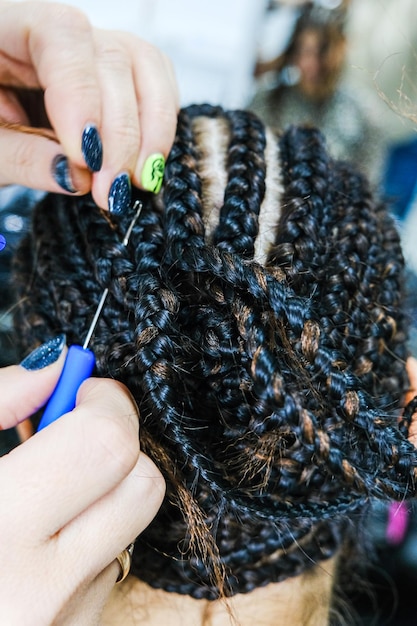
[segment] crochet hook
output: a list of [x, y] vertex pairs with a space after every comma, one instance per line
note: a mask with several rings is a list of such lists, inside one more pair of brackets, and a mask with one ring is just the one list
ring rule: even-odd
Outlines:
[[[83, 381], [90, 377], [95, 367], [95, 358], [94, 354], [88, 347], [109, 292], [107, 286], [103, 291], [92, 321], [89, 328], [83, 345], [73, 345], [69, 347], [64, 366], [56, 387], [47, 404], [37, 430], [38, 432], [56, 420], [64, 414], [75, 408], [77, 392]], [[122, 243], [127, 246], [133, 228], [140, 214], [142, 207], [141, 201], [136, 201], [133, 208], [136, 212], [129, 226]]]

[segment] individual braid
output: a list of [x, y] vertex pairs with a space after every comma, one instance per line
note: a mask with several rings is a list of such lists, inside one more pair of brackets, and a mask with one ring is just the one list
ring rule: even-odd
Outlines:
[[[113, 224], [90, 200], [48, 196], [35, 210], [32, 237], [24, 242], [15, 264], [15, 277], [20, 303], [15, 322], [25, 351], [58, 331], [67, 333], [69, 343], [83, 341], [103, 287], [109, 286], [109, 295], [92, 341], [99, 375], [120, 378], [135, 396], [141, 415], [141, 445], [166, 475], [167, 496], [157, 517], [137, 541], [132, 572], [153, 586], [208, 599], [243, 592], [302, 573], [314, 563], [329, 558], [362, 526], [371, 498], [401, 498], [414, 496], [417, 455], [414, 447], [407, 439], [410, 410], [398, 426], [407, 379], [405, 370], [406, 321], [401, 308], [403, 263], [398, 236], [384, 207], [375, 202], [365, 180], [348, 165], [333, 161], [318, 130], [292, 127], [276, 139], [252, 114], [203, 105], [190, 107], [180, 112], [175, 143], [168, 159], [163, 188], [157, 198], [135, 190], [144, 207], [126, 248], [121, 242], [131, 215]], [[212, 150], [225, 183], [210, 207], [207, 155]], [[261, 225], [273, 216], [272, 247], [265, 251], [265, 265], [254, 260]], [[281, 172], [282, 196], [267, 192], [272, 172]], [[202, 131], [209, 120], [211, 129], [221, 128], [222, 142]], [[219, 217], [212, 230], [206, 215], [211, 212]]]
[[224, 204], [221, 210], [219, 223], [214, 235], [213, 241], [221, 250], [239, 253], [245, 258], [252, 258], [254, 253], [254, 240], [258, 232], [258, 217], [260, 208], [265, 192], [265, 166], [263, 155], [265, 148], [265, 134], [263, 126], [257, 117], [241, 111], [228, 112], [226, 117], [230, 124], [231, 138], [227, 160], [228, 181], [224, 192]]

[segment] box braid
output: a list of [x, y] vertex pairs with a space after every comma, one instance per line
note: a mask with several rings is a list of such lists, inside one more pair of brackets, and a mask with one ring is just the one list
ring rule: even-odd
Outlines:
[[103, 287], [111, 290], [91, 344], [97, 358], [97, 374], [121, 379], [134, 395], [141, 413], [141, 445], [166, 475], [168, 494], [156, 519], [136, 542], [132, 572], [155, 587], [208, 599], [243, 592], [296, 575], [336, 553], [349, 536], [355, 535], [373, 498], [401, 499], [415, 495], [416, 450], [407, 437], [413, 409], [399, 422], [408, 383], [405, 369], [407, 329], [401, 306], [403, 263], [398, 236], [386, 209], [373, 198], [366, 181], [350, 165], [333, 161], [318, 130], [294, 127], [275, 137], [252, 113], [205, 105], [188, 107], [180, 112], [175, 143], [167, 162], [163, 189], [157, 197], [134, 190], [144, 206], [127, 248], [120, 244], [131, 215], [114, 224], [90, 199], [47, 195], [34, 212], [32, 235], [23, 242], [15, 263], [15, 282], [20, 303], [15, 322], [25, 351], [57, 332], [66, 332], [69, 343], [82, 342]]

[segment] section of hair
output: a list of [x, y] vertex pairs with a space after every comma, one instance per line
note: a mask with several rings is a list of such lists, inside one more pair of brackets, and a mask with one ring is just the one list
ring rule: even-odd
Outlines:
[[15, 277], [20, 305], [15, 320], [25, 351], [57, 332], [65, 332], [70, 343], [82, 341], [103, 288], [109, 286], [109, 295], [92, 342], [99, 375], [119, 378], [131, 389], [141, 411], [141, 445], [161, 469], [167, 480], [167, 496], [156, 519], [137, 541], [132, 572], [155, 587], [210, 599], [245, 591], [293, 576], [332, 556], [349, 536], [355, 535], [371, 498], [405, 498], [415, 494], [416, 449], [407, 439], [408, 420], [397, 426], [406, 387], [406, 323], [401, 308], [403, 263], [398, 236], [386, 209], [373, 199], [365, 180], [349, 166], [331, 160], [321, 134], [314, 129], [292, 128], [275, 139], [251, 113], [204, 105], [190, 107], [180, 112], [176, 140], [167, 162], [163, 190], [158, 198], [136, 191], [144, 206], [126, 249], [121, 243], [129, 217], [113, 225], [89, 200], [49, 196], [35, 210], [32, 237], [26, 240], [16, 261]]

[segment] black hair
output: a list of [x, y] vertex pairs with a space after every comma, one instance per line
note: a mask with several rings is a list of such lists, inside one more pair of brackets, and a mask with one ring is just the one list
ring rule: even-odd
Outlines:
[[[132, 573], [156, 587], [209, 599], [242, 592], [298, 574], [336, 553], [347, 538], [355, 536], [372, 499], [402, 499], [415, 495], [416, 450], [407, 437], [411, 413], [401, 414], [408, 383], [405, 366], [407, 325], [401, 306], [403, 261], [398, 235], [387, 209], [374, 198], [365, 179], [349, 165], [331, 159], [320, 131], [295, 126], [275, 137], [252, 113], [202, 105], [180, 111], [176, 140], [167, 161], [163, 188], [158, 197], [134, 190], [144, 207], [126, 248], [122, 242], [131, 214], [113, 223], [90, 199], [48, 195], [35, 210], [31, 237], [25, 239], [15, 263], [14, 279], [20, 304], [15, 320], [24, 351], [60, 332], [66, 332], [69, 343], [82, 343], [103, 288], [109, 286], [109, 295], [91, 344], [97, 359], [97, 374], [123, 380], [135, 397], [141, 416], [141, 445], [161, 469], [167, 481], [167, 495], [158, 516], [136, 542]], [[270, 243], [262, 262], [257, 255], [257, 242], [267, 215], [270, 224], [263, 234]]]

